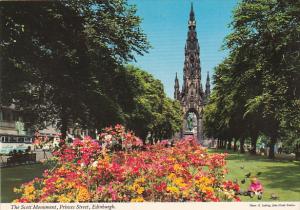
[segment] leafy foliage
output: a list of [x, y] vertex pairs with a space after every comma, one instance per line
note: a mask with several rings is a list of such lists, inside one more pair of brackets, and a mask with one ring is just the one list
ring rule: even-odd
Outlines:
[[136, 7], [127, 5], [125, 0], [101, 1], [90, 0], [82, 2], [45, 2], [41, 3], [3, 2], [0, 5], [3, 24], [0, 46], [4, 72], [1, 78], [3, 82], [3, 104], [14, 103], [22, 112], [28, 126], [45, 127], [47, 123], [53, 123], [60, 127], [64, 136], [68, 127], [76, 124], [83, 128], [99, 129], [111, 124], [121, 123], [125, 124], [140, 136], [145, 138], [149, 131], [158, 139], [163, 138], [169, 138], [179, 129], [181, 121], [180, 109], [178, 104], [165, 96], [162, 83], [149, 74], [132, 66], [123, 67], [127, 62], [134, 60], [134, 54], [143, 54], [150, 47], [140, 27], [140, 19], [136, 14]]
[[[125, 69], [120, 70], [121, 75], [116, 82], [116, 86], [120, 86], [117, 100], [124, 111], [126, 126], [130, 129], [134, 130], [137, 135], [144, 139], [149, 133], [153, 140], [171, 138], [174, 134], [180, 130], [182, 120], [182, 112], [179, 103], [170, 99], [165, 95], [163, 85], [161, 82], [148, 73], [133, 66], [128, 65]], [[133, 98], [133, 100], [128, 101], [128, 98]], [[126, 89], [122, 88], [126, 86]]]
[[205, 112], [207, 128], [214, 129], [208, 133], [212, 135], [216, 129], [219, 129], [215, 136], [222, 139], [243, 139], [250, 137], [255, 150], [256, 138], [262, 133], [270, 137], [270, 157], [274, 158], [274, 145], [278, 139], [285, 140], [288, 133], [299, 136], [299, 126], [300, 108], [299, 104], [300, 96], [300, 88], [299, 84], [300, 76], [300, 47], [299, 43], [300, 33], [299, 23], [300, 19], [300, 3], [296, 1], [290, 0], [287, 1], [275, 0], [270, 1], [266, 0], [255, 1], [245, 0], [238, 5], [233, 14], [233, 21], [231, 24], [233, 31], [226, 39], [225, 45], [230, 51], [229, 57], [221, 64], [216, 69], [214, 94], [214, 97]]
[[[101, 126], [111, 123], [124, 121], [120, 107], [110, 96], [116, 68], [126, 62], [134, 59], [134, 53], [142, 54], [147, 51], [149, 45], [140, 27], [140, 18], [135, 15], [135, 7], [127, 5], [126, 1], [121, 0], [107, 1], [92, 1], [54, 2], [33, 2], [29, 3], [21, 2], [1, 2], [0, 6], [1, 12], [1, 38], [0, 42], [2, 63], [4, 71], [1, 76], [2, 86], [2, 104], [14, 103], [24, 114], [26, 121], [38, 127], [44, 127], [45, 122], [59, 124], [64, 135], [69, 123], [79, 123], [82, 127]], [[95, 118], [102, 121], [91, 120]]]

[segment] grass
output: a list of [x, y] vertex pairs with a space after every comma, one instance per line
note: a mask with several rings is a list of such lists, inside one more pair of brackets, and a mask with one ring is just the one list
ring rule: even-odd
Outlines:
[[[241, 180], [245, 178], [245, 174], [251, 172], [254, 176], [258, 171], [263, 173], [258, 177], [265, 188], [262, 201], [271, 201], [270, 196], [272, 192], [279, 196], [279, 201], [300, 201], [300, 162], [293, 161], [279, 160], [273, 161], [261, 156], [251, 156], [247, 154], [243, 154], [228, 152], [230, 154], [227, 158], [227, 164], [229, 172], [226, 178], [233, 180], [238, 179], [240, 185], [242, 190], [246, 190], [249, 185], [249, 179], [246, 179], [246, 184], [241, 184]], [[35, 177], [40, 177], [46, 166], [39, 164], [20, 166], [0, 169], [1, 171], [1, 203], [13, 201], [16, 197], [16, 195], [13, 191], [13, 187], [19, 187], [22, 183], [30, 181]], [[242, 201], [258, 201], [257, 198], [251, 198], [247, 196], [241, 196]], [[210, 152], [225, 152], [221, 150], [210, 150]], [[240, 169], [243, 165], [244, 169]]]
[[[264, 192], [262, 201], [274, 201], [270, 199], [272, 193], [276, 194], [279, 198], [278, 201], [300, 201], [300, 161], [282, 160], [270, 160], [263, 156], [254, 156], [247, 154], [243, 154], [228, 152], [227, 165], [229, 172], [226, 178], [233, 180], [237, 179], [242, 190], [247, 190], [250, 184], [249, 179], [246, 179], [246, 183], [242, 184], [240, 181], [245, 178], [245, 174], [250, 172], [252, 176], [257, 174], [257, 172], [263, 172], [258, 177], [264, 188]], [[241, 196], [242, 201], [258, 201], [257, 197], [251, 198], [248, 196]], [[225, 152], [221, 150], [210, 150], [210, 152]], [[240, 167], [244, 167], [243, 169]]]
[[46, 166], [41, 164], [34, 164], [30, 165], [24, 165], [12, 167], [2, 168], [0, 169], [1, 179], [0, 203], [8, 203], [13, 201], [17, 196], [13, 191], [14, 187], [19, 187], [22, 183], [30, 181], [34, 178], [37, 177], [41, 177], [43, 172], [46, 168]]

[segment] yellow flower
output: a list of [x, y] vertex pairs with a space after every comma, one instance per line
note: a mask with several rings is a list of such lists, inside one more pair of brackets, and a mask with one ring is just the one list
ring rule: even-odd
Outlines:
[[189, 191], [188, 190], [184, 190], [182, 193], [183, 196], [187, 198], [188, 196], [189, 198]]
[[183, 168], [178, 164], [175, 164], [174, 166], [174, 170], [177, 172]]
[[103, 156], [103, 162], [109, 163], [111, 158], [110, 158], [109, 154], [106, 153], [106, 150], [104, 146], [102, 150], [103, 154], [102, 152]]
[[142, 194], [144, 191], [144, 187], [139, 187], [137, 190], [137, 192], [138, 194]]
[[173, 173], [172, 173], [168, 175], [168, 179], [172, 180], [176, 178], [176, 175]]
[[140, 185], [136, 183], [132, 184], [134, 185], [130, 185], [127, 187], [129, 190], [136, 191], [140, 186]]
[[206, 185], [211, 184], [212, 183], [211, 179], [210, 179], [207, 177], [201, 177], [201, 179], [199, 181]]
[[213, 192], [213, 188], [211, 187], [204, 187], [200, 190], [206, 193]]
[[34, 186], [30, 185], [26, 185], [24, 189], [24, 193], [27, 197], [28, 196], [33, 193], [35, 189]]
[[175, 178], [173, 181], [174, 184], [182, 188], [187, 186], [186, 185], [184, 182], [183, 178], [179, 177], [180, 178]]
[[183, 180], [180, 176], [179, 178], [175, 178], [173, 181], [173, 183], [179, 186], [182, 186], [183, 183], [184, 185]]
[[144, 183], [145, 182], [145, 178], [143, 177], [141, 177], [137, 179], [136, 178], [135, 183]]
[[139, 184], [135, 183], [134, 183], [132, 187], [134, 189], [132, 190], [136, 190], [141, 186]]
[[71, 202], [71, 199], [68, 197], [64, 195], [60, 195], [57, 200], [58, 200], [58, 202], [62, 203], [66, 203]]
[[175, 194], [179, 194], [179, 189], [177, 187], [173, 186], [168, 186], [167, 189], [167, 191], [171, 191], [170, 192]]
[[169, 157], [167, 160], [171, 161], [175, 161], [176, 159], [173, 157]]
[[64, 188], [71, 189], [75, 187], [75, 183], [73, 182], [67, 182], [66, 185], [66, 187]]
[[64, 178], [59, 178], [55, 181], [56, 187], [57, 189], [61, 188], [65, 188], [63, 186], [64, 182]]
[[36, 197], [32, 194], [25, 197], [30, 201], [33, 201], [35, 198]]
[[139, 197], [131, 199], [131, 202], [144, 202], [145, 201], [144, 198], [139, 196]]
[[195, 181], [195, 183], [199, 188], [203, 188], [204, 187], [212, 184], [212, 180], [207, 177], [201, 177], [200, 179]]

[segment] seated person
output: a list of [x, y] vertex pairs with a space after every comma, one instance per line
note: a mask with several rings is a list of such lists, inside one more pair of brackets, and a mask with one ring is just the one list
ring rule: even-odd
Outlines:
[[262, 198], [263, 188], [262, 184], [258, 181], [257, 177], [252, 177], [251, 179], [251, 183], [248, 189], [248, 194], [251, 198], [252, 197], [255, 195], [257, 195], [259, 200]]

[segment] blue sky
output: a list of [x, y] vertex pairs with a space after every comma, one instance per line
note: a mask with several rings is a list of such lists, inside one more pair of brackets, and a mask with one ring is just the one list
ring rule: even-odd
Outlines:
[[138, 10], [137, 14], [143, 19], [142, 24], [142, 28], [147, 36], [153, 48], [145, 56], [136, 56], [137, 62], [133, 64], [138, 66], [152, 74], [163, 82], [166, 94], [173, 99], [174, 83], [175, 73], [178, 72], [180, 87], [182, 83], [184, 56], [184, 49], [188, 28], [188, 21], [191, 4], [193, 2], [196, 19], [198, 38], [200, 46], [200, 52], [202, 83], [204, 87], [207, 73], [208, 70], [212, 76], [214, 67], [220, 63], [226, 56], [228, 52], [220, 50], [223, 43], [224, 37], [231, 32], [227, 25], [231, 22], [232, 12], [239, 0], [151, 0], [129, 0], [129, 4], [135, 4]]

